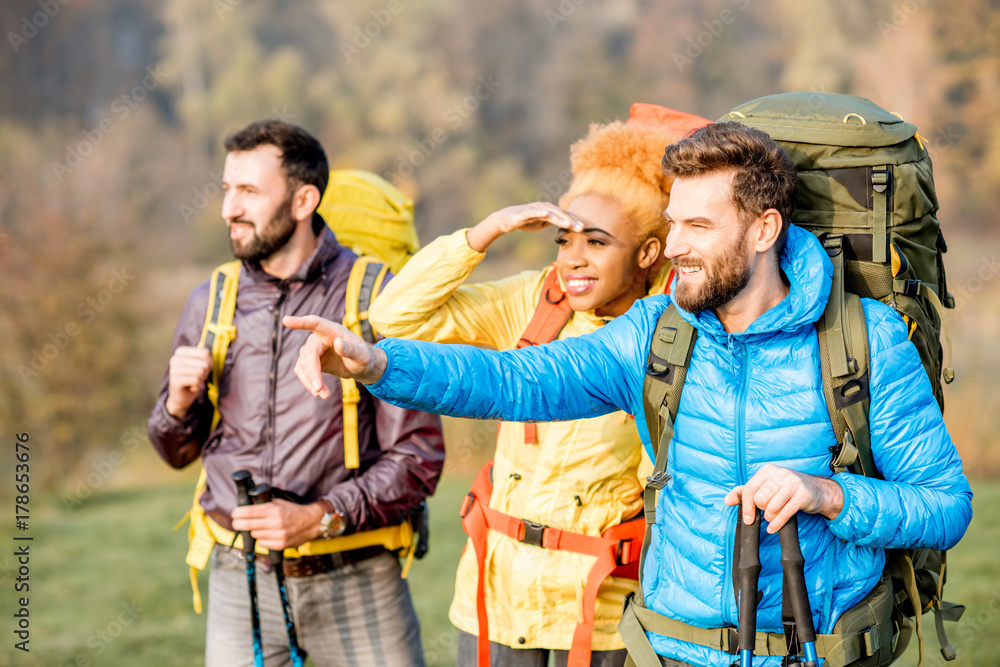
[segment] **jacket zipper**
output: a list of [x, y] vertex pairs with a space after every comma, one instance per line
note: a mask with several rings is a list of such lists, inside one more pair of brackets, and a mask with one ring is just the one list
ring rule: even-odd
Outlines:
[[287, 285], [279, 284], [280, 294], [274, 306], [274, 316], [271, 341], [272, 360], [268, 378], [267, 443], [267, 453], [266, 478], [270, 484], [273, 479], [273, 464], [277, 448], [275, 438], [276, 406], [276, 392], [280, 336], [281, 318], [281, 308], [288, 294]]
[[[747, 481], [747, 472], [745, 430], [745, 420], [746, 404], [749, 386], [749, 366], [745, 344], [730, 336], [730, 347], [735, 346], [739, 351], [740, 375], [740, 384], [735, 417], [736, 434], [737, 480], [738, 485], [745, 485]], [[736, 625], [738, 619], [727, 611], [734, 609], [728, 602], [731, 598], [735, 602], [735, 596], [732, 580], [732, 557], [735, 545], [735, 520], [741, 520], [741, 510], [739, 505], [730, 509], [733, 516], [727, 523], [724, 577], [723, 608], [726, 612], [724, 615], [729, 625]]]

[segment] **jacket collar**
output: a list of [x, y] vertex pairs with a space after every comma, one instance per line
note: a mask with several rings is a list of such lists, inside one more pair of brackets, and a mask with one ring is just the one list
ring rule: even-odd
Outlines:
[[323, 233], [316, 248], [310, 256], [298, 267], [294, 273], [283, 281], [263, 270], [259, 263], [243, 261], [244, 272], [252, 282], [288, 283], [297, 282], [306, 282], [314, 278], [321, 273], [328, 263], [340, 253], [343, 247], [338, 242], [335, 235], [328, 227], [324, 227]]
[[[828, 300], [832, 283], [833, 266], [826, 252], [815, 235], [792, 224], [789, 228], [785, 246], [780, 259], [780, 266], [790, 283], [790, 292], [783, 300], [760, 316], [739, 336], [796, 331], [805, 325], [815, 323], [823, 313]], [[700, 331], [722, 337], [728, 336], [714, 311], [705, 311], [690, 313], [677, 306], [682, 317]]]

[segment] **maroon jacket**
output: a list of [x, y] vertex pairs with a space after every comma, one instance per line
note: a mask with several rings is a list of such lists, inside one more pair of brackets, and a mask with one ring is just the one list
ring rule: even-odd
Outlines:
[[[232, 473], [243, 468], [251, 472], [256, 483], [265, 483], [301, 495], [307, 504], [326, 497], [345, 517], [348, 533], [401, 523], [403, 513], [433, 493], [443, 468], [444, 448], [439, 417], [390, 405], [373, 398], [359, 382], [358, 420], [360, 468], [351, 470], [344, 467], [340, 382], [328, 376], [332, 397], [324, 401], [309, 394], [292, 371], [309, 332], [288, 329], [281, 324], [282, 315], [319, 315], [339, 323], [344, 318], [346, 282], [357, 255], [340, 245], [328, 230], [314, 253], [289, 279], [281, 280], [244, 261], [241, 271], [234, 322], [238, 335], [229, 347], [220, 384], [220, 424], [211, 431], [213, 408], [205, 393], [191, 407], [186, 417], [179, 421], [166, 411], [167, 375], [148, 424], [149, 437], [161, 456], [174, 468], [183, 468], [201, 456], [207, 475], [207, 488], [200, 500], [202, 506], [222, 527], [231, 528], [230, 512], [237, 504]], [[172, 346], [198, 346], [207, 308], [209, 282], [195, 288], [186, 302]]]

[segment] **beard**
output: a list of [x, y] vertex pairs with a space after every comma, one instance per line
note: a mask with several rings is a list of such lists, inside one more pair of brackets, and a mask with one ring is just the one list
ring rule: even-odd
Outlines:
[[745, 251], [746, 237], [745, 232], [728, 248], [714, 259], [702, 262], [679, 260], [674, 264], [678, 271], [681, 267], [701, 265], [704, 279], [700, 287], [694, 287], [680, 278], [677, 288], [672, 294], [677, 305], [688, 312], [693, 313], [716, 309], [732, 300], [746, 287], [750, 279], [750, 271], [749, 260]]
[[234, 258], [258, 264], [285, 246], [294, 234], [297, 225], [291, 214], [291, 206], [292, 200], [289, 196], [278, 208], [270, 220], [258, 229], [258, 224], [245, 220], [236, 220], [236, 222], [253, 224], [254, 230], [251, 240], [245, 244], [237, 245], [237, 240], [231, 239], [231, 246]]

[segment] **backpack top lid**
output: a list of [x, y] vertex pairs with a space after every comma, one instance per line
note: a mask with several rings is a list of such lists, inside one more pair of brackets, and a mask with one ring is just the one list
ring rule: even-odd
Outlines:
[[738, 106], [722, 118], [719, 122], [733, 120], [765, 132], [776, 141], [824, 145], [871, 147], [875, 148], [900, 144], [914, 137], [917, 130], [916, 126], [889, 112], [867, 99], [849, 95], [819, 92], [794, 92], [767, 96], [755, 99]]
[[388, 263], [393, 272], [398, 272], [409, 258], [420, 248], [414, 222], [413, 201], [389, 183], [375, 174], [362, 170], [344, 169], [331, 171], [328, 187], [317, 210], [336, 235], [341, 244], [350, 247], [360, 254], [376, 257]]

